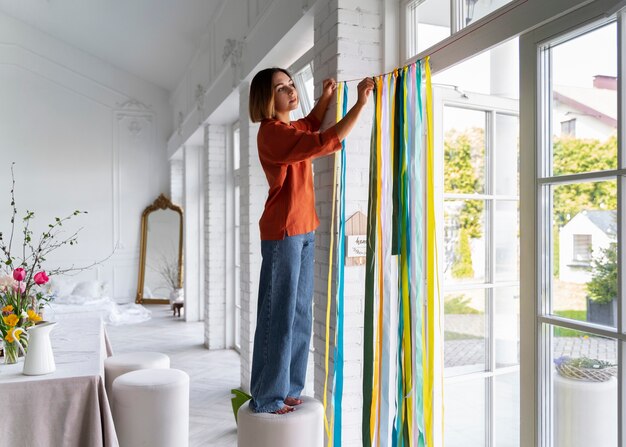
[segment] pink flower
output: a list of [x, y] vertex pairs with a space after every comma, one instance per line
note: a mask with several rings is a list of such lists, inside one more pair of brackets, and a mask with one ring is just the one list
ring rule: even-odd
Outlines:
[[26, 275], [26, 272], [23, 267], [22, 269], [20, 266], [20, 268], [16, 268], [13, 272], [13, 277], [15, 280], [20, 282], [24, 280]]
[[46, 271], [41, 271], [37, 273], [36, 273], [34, 277], [34, 280], [37, 285], [41, 285], [46, 284], [49, 280], [49, 278], [45, 272]]
[[20, 281], [15, 284], [14, 284], [13, 288], [15, 292], [18, 292], [18, 289], [20, 293], [24, 293], [26, 288], [26, 284], [23, 282]]

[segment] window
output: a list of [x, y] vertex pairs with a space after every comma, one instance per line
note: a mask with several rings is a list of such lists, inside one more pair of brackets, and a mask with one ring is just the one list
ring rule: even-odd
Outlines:
[[592, 236], [587, 234], [573, 234], [573, 262], [587, 262], [591, 260]]
[[310, 112], [314, 105], [314, 91], [313, 68], [313, 62], [308, 62], [304, 67], [296, 71], [293, 75], [293, 80], [299, 95], [299, 105], [298, 109], [292, 112], [292, 119], [299, 119], [305, 116]]
[[561, 135], [566, 136], [570, 136], [575, 137], [576, 135], [576, 119], [569, 119], [571, 120], [563, 121], [561, 123]]
[[[481, 81], [489, 77], [491, 63], [502, 66], [500, 57], [509, 52], [517, 58], [517, 45], [507, 43], [497, 49], [497, 55], [486, 52], [434, 76], [435, 139], [441, 147], [434, 149], [443, 155], [443, 258], [444, 398], [444, 431], [445, 447], [487, 446], [519, 446], [519, 242], [518, 133], [517, 100], [510, 98], [515, 94], [498, 88], [498, 94], [490, 94], [491, 85]], [[511, 70], [498, 70], [499, 81], [515, 89], [518, 78], [517, 70], [510, 66]]]
[[[618, 61], [623, 56], [621, 21], [614, 17], [598, 22], [588, 22], [581, 26], [569, 21], [545, 26], [534, 37], [538, 41], [527, 44], [534, 47], [537, 71], [531, 70], [527, 76], [535, 76], [539, 98], [536, 123], [539, 142], [536, 157], [534, 196], [536, 219], [535, 293], [540, 297], [535, 309], [539, 340], [534, 362], [537, 374], [538, 446], [557, 447], [584, 445], [618, 446], [624, 401], [618, 398], [625, 376], [617, 373], [626, 338], [616, 316], [621, 304], [618, 292], [623, 281], [623, 272], [619, 273], [623, 229], [616, 216], [624, 213], [619, 197], [623, 190], [626, 171], [617, 138], [619, 115], [616, 85], [620, 76]], [[585, 68], [580, 65], [580, 55], [585, 57]], [[573, 113], [577, 114], [576, 120], [566, 118]]]
[[471, 25], [481, 18], [512, 1], [513, 0], [411, 0], [404, 3], [406, 21], [405, 26], [405, 59], [408, 59], [422, 52], [464, 28]]
[[417, 0], [406, 3], [406, 35], [407, 59], [412, 56], [421, 52], [450, 36], [451, 32], [451, 17], [450, 8], [452, 2], [448, 1], [434, 0]]
[[232, 177], [233, 181], [232, 208], [233, 235], [232, 242], [233, 255], [232, 260], [233, 276], [232, 281], [234, 316], [234, 344], [236, 349], [240, 350], [241, 335], [240, 331], [241, 317], [241, 260], [240, 225], [240, 131], [238, 123], [235, 123], [232, 128], [232, 146], [233, 162]]

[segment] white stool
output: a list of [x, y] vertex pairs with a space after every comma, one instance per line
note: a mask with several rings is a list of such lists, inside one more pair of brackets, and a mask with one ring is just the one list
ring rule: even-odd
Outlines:
[[303, 403], [295, 407], [295, 411], [282, 415], [267, 413], [256, 413], [251, 410], [248, 404], [244, 404], [238, 411], [237, 425], [238, 435], [238, 447], [274, 447], [293, 442], [300, 447], [323, 447], [324, 442], [323, 423], [323, 407], [320, 402], [310, 397], [302, 396]]
[[105, 387], [110, 401], [112, 401], [112, 383], [120, 375], [133, 371], [143, 369], [166, 369], [170, 367], [170, 358], [165, 354], [157, 352], [130, 352], [114, 355], [106, 358], [104, 362], [105, 372]]
[[175, 369], [143, 369], [124, 374], [115, 379], [113, 383], [113, 417], [120, 447], [188, 447], [189, 435], [189, 377], [185, 372]]

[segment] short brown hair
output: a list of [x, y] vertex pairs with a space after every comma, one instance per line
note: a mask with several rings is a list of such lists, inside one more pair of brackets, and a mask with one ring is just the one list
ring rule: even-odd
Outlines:
[[272, 83], [273, 75], [277, 72], [282, 72], [292, 79], [291, 74], [286, 70], [281, 68], [273, 67], [259, 71], [254, 77], [251, 83], [249, 99], [249, 113], [251, 121], [256, 123], [266, 119], [273, 118], [275, 114], [274, 103], [274, 89]]

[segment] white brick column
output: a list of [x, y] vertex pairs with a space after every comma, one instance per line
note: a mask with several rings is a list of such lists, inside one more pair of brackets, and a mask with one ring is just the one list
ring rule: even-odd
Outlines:
[[184, 227], [184, 267], [185, 321], [201, 321], [204, 315], [204, 271], [202, 267], [204, 263], [204, 234], [203, 230], [204, 222], [204, 159], [202, 146], [184, 146], [183, 151], [183, 163], [184, 169], [183, 192]]
[[240, 85], [240, 195], [240, 216], [241, 304], [240, 339], [241, 369], [241, 387], [245, 390], [249, 390], [254, 332], [256, 327], [256, 315], [261, 257], [260, 236], [258, 223], [262, 213], [267, 195], [268, 187], [266, 179], [259, 161], [256, 142], [259, 125], [250, 122], [248, 115], [249, 84], [245, 82]]
[[[383, 71], [381, 43], [383, 39], [383, 0], [321, 0], [316, 4], [314, 40], [316, 98], [320, 94], [322, 79], [333, 76], [340, 81], [376, 75]], [[344, 376], [342, 437], [344, 446], [361, 446], [363, 327], [363, 309], [365, 274], [364, 266], [345, 267]], [[323, 399], [325, 340], [325, 327], [332, 199], [334, 156], [316, 161], [314, 165], [317, 208], [321, 223], [317, 233], [314, 308], [315, 395], [319, 400]], [[373, 105], [372, 100], [363, 112], [359, 122], [347, 140], [346, 203], [346, 219], [359, 210], [367, 215], [370, 142]], [[334, 283], [333, 285], [333, 302], [331, 310], [330, 367], [332, 372], [332, 348], [335, 326]], [[348, 84], [349, 92], [349, 108], [356, 100], [356, 81]], [[325, 122], [334, 121], [335, 111], [334, 105], [327, 115]], [[332, 388], [332, 377], [329, 377], [329, 392]], [[333, 265], [333, 277], [338, 268]]]
[[226, 269], [231, 266], [226, 265], [226, 255], [228, 247], [226, 245], [226, 192], [227, 182], [226, 161], [227, 149], [226, 130], [224, 126], [214, 125], [206, 125], [204, 135], [204, 147], [206, 163], [205, 182], [205, 223], [204, 227], [205, 235], [205, 299], [204, 331], [205, 346], [209, 349], [226, 349], [227, 330], [226, 313]]

